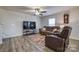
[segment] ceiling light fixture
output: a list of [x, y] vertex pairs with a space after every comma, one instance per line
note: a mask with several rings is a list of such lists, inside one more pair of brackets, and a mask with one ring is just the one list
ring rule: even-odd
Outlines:
[[40, 9], [36, 8], [35, 11], [35, 15], [40, 15]]

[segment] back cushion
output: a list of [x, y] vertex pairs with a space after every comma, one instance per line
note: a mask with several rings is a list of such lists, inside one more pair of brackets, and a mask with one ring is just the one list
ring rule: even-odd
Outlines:
[[51, 26], [53, 27], [49, 26], [45, 26], [46, 30], [49, 31], [53, 31], [55, 29], [59, 30], [61, 28], [58, 26]]
[[71, 27], [65, 26], [62, 31], [60, 35], [61, 37], [66, 39], [70, 37], [69, 36], [71, 32]]

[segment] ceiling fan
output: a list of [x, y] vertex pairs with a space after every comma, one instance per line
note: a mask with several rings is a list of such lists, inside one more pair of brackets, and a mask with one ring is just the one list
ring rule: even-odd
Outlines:
[[35, 11], [35, 15], [41, 15], [41, 16], [48, 11], [45, 10], [42, 10], [38, 8], [36, 8]]
[[39, 8], [33, 8], [35, 9], [30, 9], [25, 11], [33, 14], [37, 16], [41, 16], [47, 12], [45, 9]]

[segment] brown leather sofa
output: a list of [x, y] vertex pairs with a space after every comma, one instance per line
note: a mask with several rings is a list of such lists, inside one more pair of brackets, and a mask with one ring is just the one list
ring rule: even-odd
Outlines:
[[71, 30], [72, 28], [68, 26], [65, 26], [62, 31], [62, 32], [57, 35], [47, 35], [45, 38], [45, 46], [54, 50], [55, 51], [61, 51], [59, 52], [64, 51], [66, 51], [64, 50], [68, 47], [69, 43], [69, 36], [71, 32]]
[[[57, 32], [61, 29], [60, 28], [59, 26], [44, 26], [43, 28], [39, 29], [39, 33], [43, 35], [51, 35], [55, 32]], [[43, 30], [44, 27], [45, 30]]]

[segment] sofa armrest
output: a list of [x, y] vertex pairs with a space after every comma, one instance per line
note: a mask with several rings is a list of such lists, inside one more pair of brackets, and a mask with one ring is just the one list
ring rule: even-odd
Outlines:
[[46, 46], [53, 49], [57, 51], [64, 51], [64, 50], [65, 44], [64, 46], [65, 40], [57, 36], [53, 35], [47, 35], [45, 38], [45, 46]]
[[55, 38], [54, 39], [65, 40], [59, 37], [60, 36], [52, 35], [47, 35], [46, 38], [53, 38], [51, 39]]

